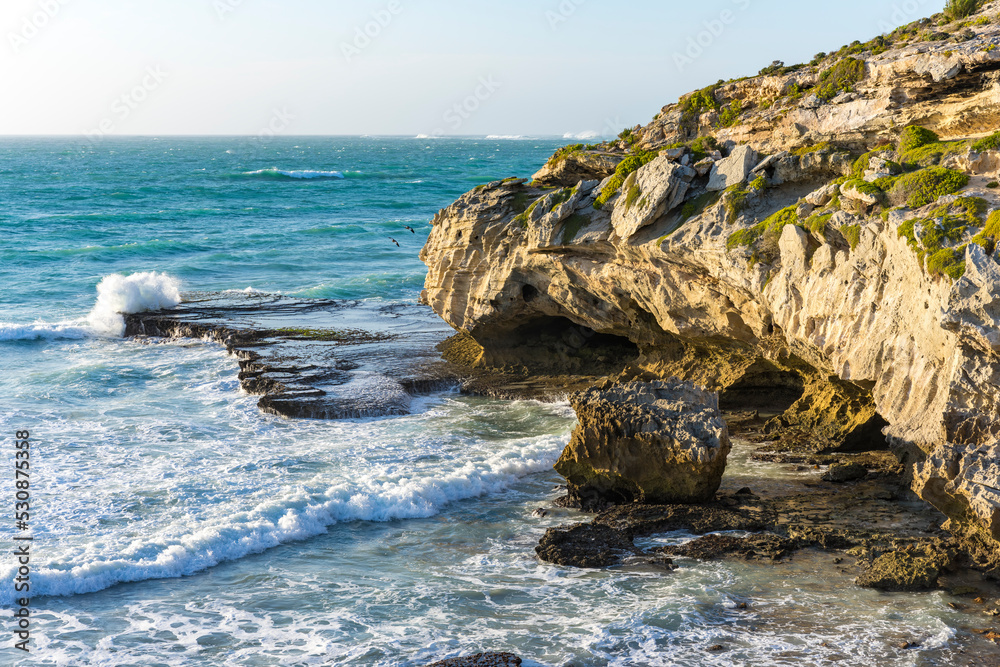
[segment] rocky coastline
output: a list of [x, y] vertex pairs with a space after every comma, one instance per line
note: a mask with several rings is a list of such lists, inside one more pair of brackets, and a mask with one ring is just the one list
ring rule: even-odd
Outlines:
[[[945, 532], [890, 551], [862, 540], [850, 542], [871, 574], [858, 580], [886, 588], [884, 573], [904, 564], [925, 574], [911, 578], [914, 586], [959, 562], [992, 578], [1000, 576], [1000, 396], [1000, 267], [995, 254], [1000, 235], [1000, 3], [986, 3], [968, 17], [935, 16], [790, 68], [778, 62], [755, 77], [716, 84], [665, 106], [651, 123], [624, 130], [617, 141], [561, 148], [531, 180], [511, 178], [479, 186], [439, 213], [421, 256], [429, 269], [422, 300], [458, 332], [467, 365], [479, 370], [552, 378], [604, 365], [609, 383], [687, 381], [719, 394], [720, 404], [760, 447], [755, 456], [774, 461], [840, 465], [828, 471], [830, 483], [869, 484], [875, 494], [913, 494], [935, 508]], [[629, 542], [596, 520], [589, 529], [572, 528], [590, 542], [599, 533], [620, 546]], [[758, 552], [760, 544], [717, 546], [732, 553]], [[869, 464], [891, 455], [885, 470], [872, 480]], [[540, 549], [548, 554], [567, 540], [554, 535]], [[787, 552], [792, 543], [767, 539], [765, 547]], [[802, 540], [786, 527], [776, 533], [778, 540]]]

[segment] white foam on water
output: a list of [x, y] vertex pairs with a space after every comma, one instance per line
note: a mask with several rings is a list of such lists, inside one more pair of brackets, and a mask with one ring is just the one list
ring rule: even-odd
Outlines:
[[330, 178], [341, 179], [345, 178], [344, 174], [339, 171], [311, 170], [283, 170], [276, 168], [270, 168], [243, 173], [247, 176], [285, 177], [295, 179], [317, 179]]
[[88, 338], [92, 336], [92, 330], [88, 327], [69, 322], [52, 324], [38, 323], [26, 325], [0, 322], [0, 341], [52, 340], [71, 340]]
[[[155, 532], [115, 546], [101, 538], [66, 550], [32, 571], [32, 596], [61, 596], [95, 592], [119, 583], [190, 575], [223, 562], [235, 560], [292, 541], [297, 541], [325, 533], [330, 526], [344, 521], [385, 521], [431, 517], [452, 502], [505, 490], [528, 474], [550, 470], [563, 448], [563, 437], [546, 435], [510, 448], [431, 472], [403, 466], [371, 466], [321, 491], [312, 490], [313, 484], [300, 481], [251, 508], [231, 514], [216, 514], [198, 523], [179, 516], [166, 525], [157, 525]], [[10, 605], [15, 596], [12, 586], [0, 587], [0, 605]], [[6, 563], [0, 570], [0, 581], [11, 581], [16, 575], [16, 566]]]
[[121, 337], [124, 333], [126, 324], [122, 315], [176, 307], [181, 301], [179, 281], [165, 274], [156, 272], [143, 272], [130, 275], [113, 274], [103, 278], [97, 287], [98, 296], [97, 301], [87, 318], [87, 323], [96, 334], [100, 335]]

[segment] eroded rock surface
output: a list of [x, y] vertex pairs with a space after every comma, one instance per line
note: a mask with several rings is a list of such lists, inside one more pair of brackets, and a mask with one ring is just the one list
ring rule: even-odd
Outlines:
[[140, 338], [193, 338], [220, 342], [238, 360], [240, 387], [249, 394], [259, 396], [258, 406], [262, 411], [286, 417], [321, 419], [335, 419], [409, 414], [412, 397], [457, 385], [461, 378], [454, 368], [440, 360], [435, 347], [448, 333], [424, 307], [402, 304], [374, 307], [354, 301], [303, 300], [267, 294], [187, 293], [181, 306], [170, 310], [126, 315], [126, 336]]
[[593, 388], [574, 394], [570, 399], [580, 421], [555, 468], [567, 480], [570, 498], [587, 509], [607, 503], [671, 503], [702, 502], [711, 498], [720, 485], [730, 447], [728, 429], [719, 412], [717, 395], [683, 382], [656, 381], [652, 382], [633, 382], [601, 388]]
[[[632, 357], [630, 378], [681, 378], [727, 395], [779, 394], [788, 398], [765, 430], [793, 434], [807, 453], [869, 450], [889, 443], [900, 457], [914, 491], [949, 516], [953, 532], [976, 544], [983, 563], [1000, 566], [1000, 336], [1000, 270], [996, 254], [1000, 221], [989, 216], [1000, 208], [1000, 140], [973, 143], [998, 127], [1000, 116], [1000, 3], [987, 3], [963, 25], [921, 23], [806, 65], [710, 87], [666, 107], [648, 126], [633, 128], [599, 151], [642, 158], [625, 188], [591, 173], [557, 191], [501, 181], [466, 195], [438, 214], [422, 257], [429, 267], [423, 299], [449, 324], [472, 337], [483, 349], [479, 364], [587, 367], [589, 358]], [[709, 192], [710, 180], [735, 156], [732, 182], [720, 193]], [[939, 133], [920, 145], [902, 141], [908, 124]], [[750, 150], [770, 154], [745, 174]], [[711, 136], [721, 152], [694, 142]], [[642, 152], [666, 148], [657, 161]]]

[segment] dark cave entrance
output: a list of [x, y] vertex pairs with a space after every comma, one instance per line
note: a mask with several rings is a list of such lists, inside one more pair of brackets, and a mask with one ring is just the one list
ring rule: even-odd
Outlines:
[[534, 370], [562, 374], [606, 375], [617, 372], [638, 359], [640, 353], [637, 345], [624, 337], [595, 331], [587, 327], [579, 325], [564, 317], [549, 316], [537, 318], [518, 327], [502, 337], [505, 349], [497, 352], [496, 356], [501, 356], [504, 363], [522, 365]]
[[794, 373], [777, 370], [763, 370], [749, 371], [738, 381], [720, 393], [720, 409], [727, 412], [748, 411], [758, 411], [764, 418], [782, 414], [804, 395], [804, 383], [801, 377]]

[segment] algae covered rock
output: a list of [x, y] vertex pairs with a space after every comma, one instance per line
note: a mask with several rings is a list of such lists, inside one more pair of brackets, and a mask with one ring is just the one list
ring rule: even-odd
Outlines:
[[488, 652], [462, 657], [443, 660], [427, 666], [430, 667], [519, 667], [522, 663], [522, 659], [514, 654], [504, 652], [500, 653]]
[[591, 523], [578, 524], [565, 528], [549, 528], [535, 548], [536, 553], [541, 560], [559, 565], [587, 568], [605, 567], [618, 564], [624, 557], [640, 553], [628, 535], [605, 525]]
[[835, 464], [823, 475], [822, 480], [837, 483], [844, 483], [863, 479], [867, 476], [868, 472], [867, 468], [863, 465], [854, 463], [848, 464]]
[[875, 559], [868, 570], [856, 579], [857, 586], [897, 592], [928, 590], [936, 587], [940, 569], [938, 564], [934, 559], [899, 551], [893, 551], [882, 555]]
[[612, 503], [689, 503], [706, 501], [712, 497], [720, 485], [730, 447], [728, 429], [719, 411], [717, 394], [707, 392], [690, 383], [677, 381], [638, 382], [634, 381], [605, 388], [595, 388], [574, 394], [570, 399], [580, 423], [555, 467], [567, 480], [570, 498], [586, 508]]

